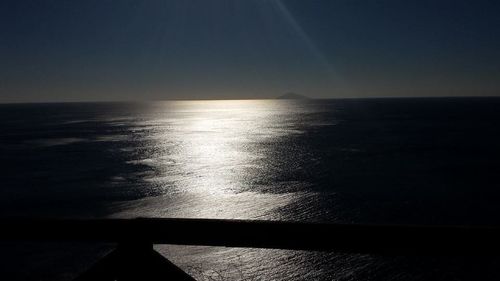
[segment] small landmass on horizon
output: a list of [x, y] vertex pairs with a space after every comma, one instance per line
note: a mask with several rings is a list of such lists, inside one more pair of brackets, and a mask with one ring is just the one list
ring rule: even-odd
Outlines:
[[293, 92], [289, 92], [275, 98], [278, 99], [310, 99], [312, 98], [302, 95]]

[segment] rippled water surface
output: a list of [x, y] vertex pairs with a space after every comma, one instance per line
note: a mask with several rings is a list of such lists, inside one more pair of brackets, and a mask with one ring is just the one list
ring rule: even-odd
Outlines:
[[[3, 215], [75, 217], [179, 217], [295, 220], [355, 223], [481, 224], [497, 225], [500, 221], [500, 172], [500, 100], [493, 98], [471, 99], [451, 99], [304, 100], [186, 101], [140, 103], [108, 103], [0, 105], [0, 156], [2, 175], [0, 193], [0, 209]], [[217, 280], [223, 276], [228, 280], [389, 280], [433, 278], [468, 279], [473, 270], [485, 272], [485, 279], [495, 279], [495, 260], [476, 262], [466, 259], [397, 258], [309, 253], [305, 252], [197, 247], [159, 246], [159, 250], [200, 279]]]

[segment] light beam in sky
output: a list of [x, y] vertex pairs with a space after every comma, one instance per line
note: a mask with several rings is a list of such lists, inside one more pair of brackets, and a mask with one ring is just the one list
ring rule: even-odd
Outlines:
[[301, 26], [287, 7], [281, 0], [277, 0], [275, 1], [271, 1], [274, 7], [287, 23], [300, 40], [301, 39], [308, 49], [314, 56], [317, 60], [317, 61], [323, 65], [331, 78], [337, 78], [338, 76], [328, 59], [323, 53], [316, 45]]

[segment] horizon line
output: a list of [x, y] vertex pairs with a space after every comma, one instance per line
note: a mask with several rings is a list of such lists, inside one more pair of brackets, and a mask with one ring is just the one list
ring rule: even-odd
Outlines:
[[38, 101], [20, 101], [0, 102], [0, 105], [11, 105], [18, 104], [16, 105], [29, 104], [56, 104], [91, 103], [141, 103], [179, 101], [241, 101], [264, 100], [289, 101], [326, 100], [356, 100], [379, 99], [427, 99], [466, 98], [500, 98], [500, 95], [480, 95], [476, 96], [460, 95], [458, 96], [445, 95], [441, 96], [384, 96], [362, 97], [314, 97], [304, 96], [308, 99], [280, 99], [276, 97], [262, 98], [216, 98], [212, 99], [208, 98], [204, 99], [203, 98], [193, 99], [188, 98], [184, 99], [145, 99], [141, 100], [137, 99], [109, 100], [76, 100], [74, 101], [70, 100], [64, 101], [66, 100]]

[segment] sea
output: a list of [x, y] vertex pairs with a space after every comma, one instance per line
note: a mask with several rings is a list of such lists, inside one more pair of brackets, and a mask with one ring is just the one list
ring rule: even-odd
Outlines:
[[[127, 218], [146, 217], [238, 219], [342, 223], [500, 226], [500, 97], [464, 98], [409, 98], [270, 100], [239, 100], [7, 104], [0, 104], [0, 216], [5, 217], [80, 218]], [[386, 256], [299, 251], [168, 245], [156, 245], [155, 249], [199, 280], [500, 280], [500, 257], [438, 256]], [[111, 250], [111, 246], [66, 242], [52, 243], [16, 242], [0, 241], [0, 275], [10, 280], [71, 280]]]

